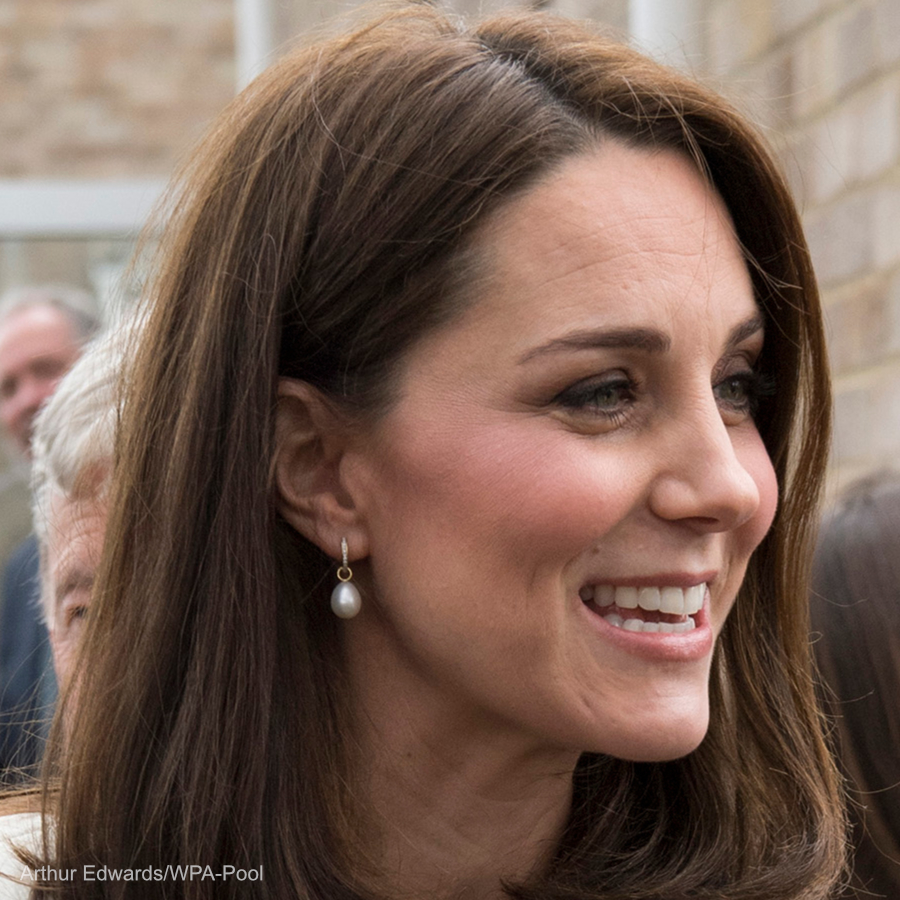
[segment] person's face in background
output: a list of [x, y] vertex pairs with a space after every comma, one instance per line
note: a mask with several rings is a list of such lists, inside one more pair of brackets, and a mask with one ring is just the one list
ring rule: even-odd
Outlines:
[[0, 420], [20, 452], [29, 457], [32, 425], [35, 416], [42, 403], [53, 393], [59, 380], [77, 359], [81, 351], [73, 326], [64, 313], [50, 306], [37, 305], [13, 312], [0, 326]]
[[90, 605], [96, 572], [101, 558], [108, 509], [105, 501], [93, 499], [71, 500], [57, 497], [53, 502], [50, 529], [47, 542], [43, 589], [47, 600], [48, 625], [55, 669], [59, 683], [63, 686], [67, 683]]

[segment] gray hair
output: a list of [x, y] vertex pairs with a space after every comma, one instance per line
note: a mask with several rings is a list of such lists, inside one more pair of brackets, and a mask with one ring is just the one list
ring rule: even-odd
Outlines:
[[[46, 590], [46, 580], [43, 576], [48, 541], [52, 527], [53, 503], [56, 498], [72, 499], [84, 475], [109, 464], [113, 456], [118, 414], [118, 385], [126, 334], [120, 329], [95, 341], [67, 373], [36, 418], [32, 444], [32, 507], [34, 528], [39, 544], [42, 562], [41, 602], [46, 622], [52, 623], [53, 599]], [[104, 476], [96, 486], [90, 485], [94, 498], [102, 497], [109, 478]]]
[[94, 299], [88, 292], [72, 286], [59, 284], [47, 284], [18, 287], [9, 290], [0, 297], [0, 324], [19, 311], [34, 307], [49, 307], [62, 313], [71, 324], [78, 342], [85, 343], [95, 336], [100, 329], [101, 324]]

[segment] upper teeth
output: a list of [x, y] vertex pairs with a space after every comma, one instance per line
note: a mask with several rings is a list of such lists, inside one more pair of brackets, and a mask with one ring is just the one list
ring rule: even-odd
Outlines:
[[685, 589], [678, 587], [636, 587], [604, 585], [588, 586], [580, 590], [580, 595], [584, 601], [593, 600], [597, 606], [604, 607], [613, 605], [625, 609], [639, 608], [650, 611], [656, 611], [676, 615], [694, 615], [702, 608], [706, 592], [706, 584], [698, 584]]

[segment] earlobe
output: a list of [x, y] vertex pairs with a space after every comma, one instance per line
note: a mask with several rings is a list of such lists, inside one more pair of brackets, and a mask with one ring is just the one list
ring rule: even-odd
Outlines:
[[340, 558], [341, 537], [347, 537], [354, 560], [369, 555], [367, 534], [351, 495], [341, 477], [342, 463], [347, 446], [348, 430], [340, 415], [320, 392], [307, 383], [283, 377], [279, 382], [276, 418], [276, 447], [274, 459], [274, 483], [280, 513], [296, 530], [331, 556]]

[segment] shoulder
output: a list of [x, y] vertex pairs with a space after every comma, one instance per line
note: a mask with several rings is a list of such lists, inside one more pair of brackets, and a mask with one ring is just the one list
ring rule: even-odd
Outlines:
[[4, 575], [7, 579], [12, 578], [15, 582], [23, 578], [29, 579], [39, 564], [39, 552], [37, 540], [34, 534], [30, 534], [19, 544], [15, 548], [9, 556], [3, 568]]
[[37, 541], [34, 535], [29, 535], [13, 552], [4, 566], [2, 572], [2, 590], [7, 606], [11, 602], [20, 603], [31, 599], [36, 596], [38, 588], [39, 568], [39, 553]]
[[15, 850], [20, 848], [34, 853], [41, 849], [41, 814], [36, 812], [25, 812], [0, 817], [0, 900], [27, 900], [33, 881], [29, 881], [30, 869], [19, 858]]

